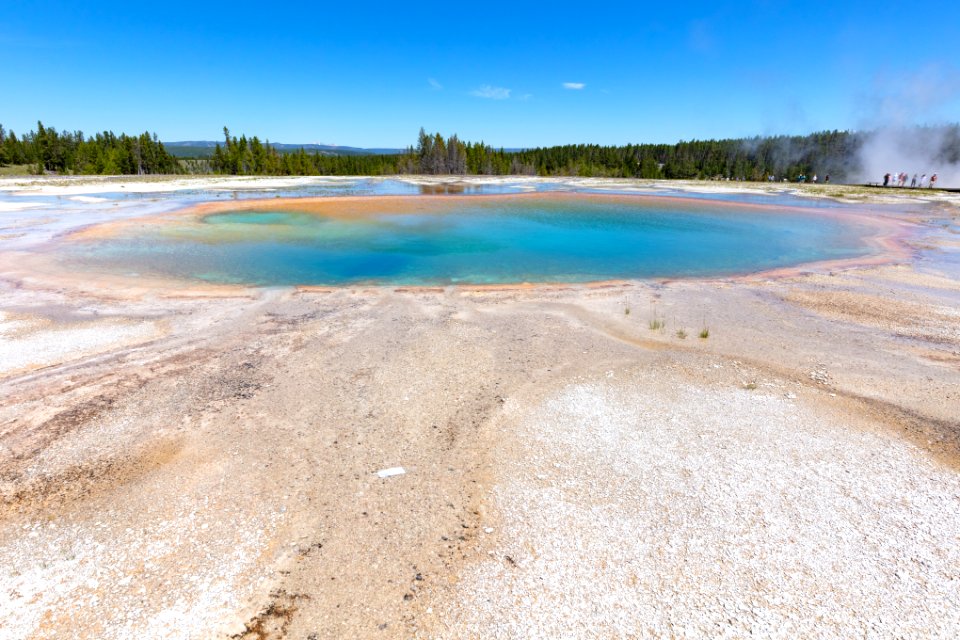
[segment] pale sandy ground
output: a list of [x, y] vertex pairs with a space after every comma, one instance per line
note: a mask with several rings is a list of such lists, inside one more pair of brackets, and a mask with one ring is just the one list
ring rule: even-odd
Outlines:
[[255, 189], [287, 188], [316, 183], [333, 183], [352, 179], [337, 177], [270, 177], [234, 176], [230, 177], [216, 176], [140, 177], [124, 176], [112, 177], [90, 176], [73, 176], [58, 178], [22, 176], [9, 178], [0, 178], [0, 190], [10, 192], [18, 196], [69, 196], [78, 194], [88, 200], [98, 193], [161, 193], [200, 189], [222, 189], [227, 190], [248, 188]]
[[[443, 186], [512, 185], [520, 189], [534, 190], [538, 186], [546, 185], [561, 188], [611, 190], [623, 192], [656, 193], [666, 190], [696, 193], [757, 194], [802, 194], [809, 197], [828, 197], [842, 201], [886, 203], [901, 202], [955, 202], [956, 196], [935, 190], [919, 189], [879, 189], [835, 184], [753, 183], [730, 181], [715, 181], [679, 180], [663, 181], [631, 179], [564, 177], [494, 176], [454, 177], [449, 176], [389, 176], [382, 178], [360, 178], [371, 182], [397, 180], [414, 185]], [[34, 197], [57, 196], [88, 203], [102, 200], [96, 194], [159, 194], [198, 190], [213, 191], [280, 190], [321, 185], [341, 185], [359, 180], [355, 177], [330, 176], [259, 177], [255, 176], [69, 176], [60, 177], [19, 176], [0, 178], [0, 194], [7, 193], [17, 197]], [[30, 207], [29, 203], [0, 203], [0, 212]]]
[[[805, 271], [786, 277], [481, 291], [362, 288], [331, 291], [120, 289], [110, 280], [25, 282], [7, 275], [0, 289], [0, 638], [615, 638], [652, 637], [956, 638], [960, 626], [960, 279], [917, 256], [892, 265]], [[926, 232], [913, 248], [955, 244], [956, 209], [941, 208], [917, 218]], [[381, 480], [375, 472], [397, 465], [407, 473]], [[668, 322], [663, 331], [648, 328], [654, 313]]]

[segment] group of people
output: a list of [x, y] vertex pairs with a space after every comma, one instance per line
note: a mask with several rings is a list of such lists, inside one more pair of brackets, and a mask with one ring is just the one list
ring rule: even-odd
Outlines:
[[[890, 186], [905, 187], [909, 176], [905, 171], [898, 173], [888, 173], [884, 175], [883, 186], [886, 187]], [[917, 174], [913, 175], [909, 186], [912, 188], [923, 188], [925, 181], [928, 188], [934, 188], [937, 180], [937, 174], [933, 173], [930, 177], [928, 182], [926, 173], [919, 176], [919, 180]]]

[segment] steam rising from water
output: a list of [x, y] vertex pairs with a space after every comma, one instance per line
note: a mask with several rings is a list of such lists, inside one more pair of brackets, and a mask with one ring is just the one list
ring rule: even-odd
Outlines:
[[742, 151], [777, 179], [796, 180], [801, 172], [822, 176], [830, 175], [837, 182], [878, 183], [888, 174], [907, 174], [906, 185], [910, 185], [915, 175], [926, 187], [932, 175], [937, 174], [937, 187], [960, 187], [960, 125], [955, 124], [960, 113], [960, 68], [941, 65], [928, 65], [899, 75], [879, 74], [871, 93], [860, 98], [859, 131], [825, 131], [810, 135], [759, 137], [740, 141]]
[[928, 65], [911, 74], [906, 74], [895, 79], [884, 76], [880, 78], [874, 95], [864, 101], [865, 111], [864, 131], [858, 153], [859, 171], [852, 171], [850, 177], [863, 182], [879, 182], [885, 174], [907, 172], [909, 185], [914, 174], [938, 175], [937, 186], [949, 186], [960, 187], [960, 125], [915, 126], [923, 122], [942, 122], [956, 119], [956, 107], [960, 98], [960, 69], [950, 66]]
[[865, 134], [859, 153], [860, 166], [859, 173], [854, 175], [856, 180], [862, 182], [880, 182], [886, 173], [906, 172], [909, 176], [907, 185], [914, 175], [920, 176], [926, 174], [928, 181], [932, 174], [938, 174], [937, 186], [960, 186], [960, 126], [943, 126], [939, 127], [922, 127], [881, 129]]

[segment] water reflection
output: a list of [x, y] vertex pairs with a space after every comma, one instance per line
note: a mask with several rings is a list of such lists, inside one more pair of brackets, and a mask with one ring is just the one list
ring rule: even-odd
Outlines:
[[482, 185], [460, 182], [454, 182], [450, 183], [441, 183], [419, 184], [420, 195], [477, 195], [488, 194], [492, 192], [488, 187], [490, 185]]

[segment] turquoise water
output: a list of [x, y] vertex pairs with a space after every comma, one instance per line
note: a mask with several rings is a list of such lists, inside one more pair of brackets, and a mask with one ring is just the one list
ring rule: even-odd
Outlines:
[[72, 258], [85, 266], [123, 273], [152, 274], [216, 282], [262, 285], [339, 284], [439, 285], [457, 283], [581, 282], [615, 279], [710, 276], [748, 273], [826, 259], [853, 257], [868, 253], [862, 239], [866, 230], [831, 217], [773, 207], [763, 208], [695, 201], [666, 203], [638, 197], [613, 199], [582, 197], [566, 199], [536, 198], [458, 199], [424, 207], [420, 199], [391, 204], [391, 211], [331, 217], [288, 210], [240, 211], [209, 215], [197, 221], [146, 226], [135, 234], [74, 245]]

